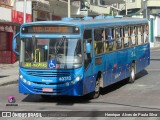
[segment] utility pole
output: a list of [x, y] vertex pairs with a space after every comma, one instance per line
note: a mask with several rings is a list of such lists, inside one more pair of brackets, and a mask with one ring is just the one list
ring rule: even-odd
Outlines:
[[26, 23], [26, 13], [27, 5], [26, 7], [27, 3], [27, 0], [24, 0], [23, 5], [23, 16], [24, 20], [23, 18], [23, 23]]
[[[119, 3], [116, 4], [116, 5], [119, 10]], [[117, 9], [117, 15], [119, 15], [119, 11]]]
[[145, 16], [145, 18], [149, 19], [148, 18], [147, 4], [147, 0], [143, 0], [144, 4]]
[[126, 17], [128, 14], [128, 7], [127, 9], [128, 0], [125, 0], [125, 5], [126, 13]]
[[68, 18], [72, 17], [71, 16], [71, 0], [68, 0]]

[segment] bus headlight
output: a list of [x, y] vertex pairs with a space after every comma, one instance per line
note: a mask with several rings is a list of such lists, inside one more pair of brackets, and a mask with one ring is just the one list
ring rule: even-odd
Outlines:
[[23, 82], [26, 83], [27, 82], [26, 79], [23, 79]]
[[20, 75], [20, 79], [23, 79], [23, 77], [24, 76]]
[[78, 82], [79, 80], [80, 82], [81, 76], [79, 76], [81, 75], [77, 76], [75, 80]]
[[26, 79], [23, 78], [22, 82], [23, 80], [23, 83], [29, 84], [27, 85], [31, 85], [31, 82], [26, 80]]
[[31, 85], [31, 82], [29, 81], [26, 83], [29, 85]]

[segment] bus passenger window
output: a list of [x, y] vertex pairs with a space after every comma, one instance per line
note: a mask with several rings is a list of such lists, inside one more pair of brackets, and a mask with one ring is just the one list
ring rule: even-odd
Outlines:
[[109, 49], [108, 45], [109, 46], [107, 41], [106, 40], [106, 36], [107, 32], [104, 28], [102, 31], [102, 40], [103, 48], [104, 50], [102, 51], [107, 52], [109, 51], [108, 47]]
[[138, 45], [138, 27], [136, 26], [134, 27], [135, 35], [135, 44]]
[[136, 45], [136, 35], [134, 27], [131, 27], [131, 44], [132, 46]]
[[103, 38], [104, 34], [103, 36], [104, 33], [104, 30], [102, 29], [95, 29], [94, 32], [94, 37], [95, 43], [94, 44], [95, 52], [96, 54], [100, 54], [104, 52], [103, 49], [104, 51], [103, 44], [104, 36]]
[[104, 51], [108, 53], [109, 51], [109, 42], [108, 41], [104, 41]]
[[138, 26], [138, 45], [139, 45], [143, 44], [142, 39], [142, 31], [141, 26]]
[[109, 44], [107, 38], [108, 40], [108, 35], [107, 37], [108, 33], [107, 29], [103, 30], [105, 31], [104, 38], [105, 38], [104, 41], [104, 51], [108, 53], [109, 51]]
[[124, 48], [129, 47], [129, 28], [128, 27], [124, 27]]
[[144, 26], [145, 25], [141, 26], [141, 33], [142, 45], [144, 42]]
[[108, 44], [108, 48], [106, 48], [110, 51], [113, 51], [114, 43], [114, 29], [110, 28], [108, 28], [104, 31], [106, 31], [106, 36], [107, 42], [106, 43]]
[[92, 30], [85, 30], [84, 32], [83, 39], [84, 41], [83, 42], [84, 56], [84, 65], [85, 69], [87, 69], [91, 62], [92, 56], [92, 51], [91, 53], [87, 53], [86, 50], [86, 43], [90, 43], [91, 47], [91, 51], [92, 49]]
[[105, 39], [105, 30], [103, 28], [102, 33], [102, 41], [106, 40]]
[[149, 31], [148, 26], [149, 25], [145, 25], [144, 28], [144, 43], [147, 43], [149, 38], [148, 37], [148, 29]]
[[120, 28], [116, 28], [115, 32], [116, 42], [116, 47], [117, 49], [121, 49], [122, 47], [122, 38], [121, 29]]

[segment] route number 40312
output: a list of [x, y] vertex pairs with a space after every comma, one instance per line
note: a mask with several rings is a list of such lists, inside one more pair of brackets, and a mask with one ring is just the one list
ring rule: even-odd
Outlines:
[[66, 81], [71, 80], [71, 76], [67, 76], [65, 77], [61, 77], [60, 76], [59, 81]]

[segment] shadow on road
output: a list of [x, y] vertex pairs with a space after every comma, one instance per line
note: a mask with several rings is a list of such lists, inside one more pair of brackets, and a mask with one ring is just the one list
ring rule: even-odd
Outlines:
[[[101, 94], [104, 95], [116, 90], [119, 89], [125, 85], [128, 84], [128, 80], [126, 79], [123, 80], [119, 82], [109, 86], [102, 89]], [[138, 80], [143, 77], [147, 75], [149, 73], [145, 70], [142, 71], [137, 74], [136, 75], [136, 80]], [[134, 83], [133, 82], [133, 84], [134, 84]]]
[[26, 102], [35, 102], [50, 103], [56, 103], [58, 105], [62, 105], [71, 106], [75, 104], [76, 103], [89, 103], [89, 101], [85, 96], [81, 97], [64, 96], [55, 96], [57, 97], [52, 96], [48, 98], [43, 99], [45, 98], [43, 98], [39, 95], [29, 95], [21, 101]]
[[[39, 95], [29, 95], [23, 99], [22, 102], [35, 102], [50, 103], [57, 103], [57, 105], [67, 105], [67, 106], [69, 105], [70, 106], [76, 103], [91, 103], [92, 101], [92, 99], [90, 99], [86, 96], [79, 97], [63, 96], [58, 96], [56, 97], [52, 96], [44, 98]], [[125, 78], [125, 80], [119, 82], [104, 88], [101, 91], [101, 95], [104, 95], [114, 91], [122, 87], [128, 83], [128, 82]], [[148, 74], [149, 73], [145, 70], [142, 71], [136, 75], [136, 80], [137, 80]]]
[[2, 75], [4, 76], [0, 76], [0, 78], [8, 77], [10, 75]]
[[148, 75], [148, 71], [144, 70], [136, 74], [136, 80], [137, 80], [147, 75]]
[[149, 59], [152, 61], [160, 61], [160, 59]]

